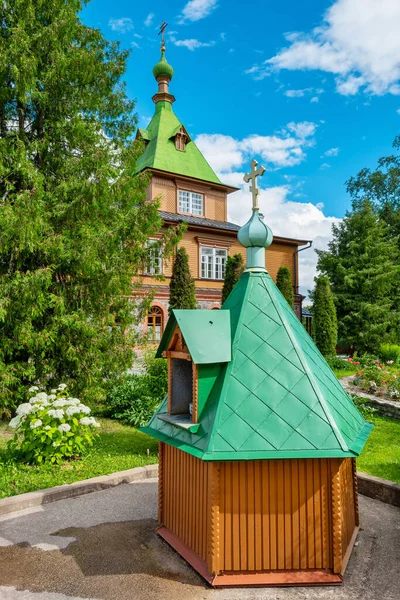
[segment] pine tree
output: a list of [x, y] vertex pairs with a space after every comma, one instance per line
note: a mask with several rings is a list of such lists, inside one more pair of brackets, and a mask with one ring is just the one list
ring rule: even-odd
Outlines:
[[313, 293], [313, 313], [314, 335], [316, 344], [320, 351], [325, 356], [332, 356], [336, 355], [337, 334], [338, 330], [335, 304], [329, 281], [327, 277], [320, 276], [315, 278], [315, 289]]
[[222, 292], [222, 305], [229, 295], [238, 280], [244, 269], [244, 264], [242, 255], [239, 253], [232, 256], [228, 256], [226, 264], [225, 272], [224, 281]]
[[371, 204], [367, 199], [348, 213], [339, 225], [333, 225], [333, 238], [326, 251], [318, 251], [318, 269], [321, 274], [328, 276], [335, 299], [337, 312], [339, 345], [347, 349], [352, 345], [357, 352], [375, 352], [380, 343], [398, 339], [400, 318], [399, 296], [400, 282], [400, 266], [399, 246], [394, 242], [389, 225], [382, 221], [375, 213]]
[[35, 382], [51, 385], [62, 382], [70, 384], [71, 392], [92, 402], [102, 395], [103, 379], [131, 366], [138, 317], [132, 313], [132, 277], [141, 270], [146, 258], [146, 240], [161, 227], [156, 204], [146, 200], [147, 176], [132, 177], [140, 148], [132, 141], [136, 122], [133, 102], [128, 99], [121, 78], [125, 71], [128, 52], [120, 50], [118, 43], [106, 41], [100, 30], [85, 26], [78, 17], [85, 0], [15, 0], [1, 3], [0, 128], [0, 376], [0, 412], [8, 413], [24, 395], [25, 385]]
[[188, 255], [185, 248], [181, 247], [176, 251], [170, 284], [170, 290], [169, 311], [176, 309], [197, 309], [195, 284], [190, 272]]
[[287, 301], [293, 310], [294, 308], [294, 297], [292, 279], [291, 271], [288, 267], [282, 266], [278, 269], [276, 284], [278, 288]]

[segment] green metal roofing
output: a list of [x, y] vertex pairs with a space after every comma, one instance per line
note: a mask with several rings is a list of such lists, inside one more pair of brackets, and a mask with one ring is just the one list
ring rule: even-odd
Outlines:
[[[157, 438], [205, 460], [232, 460], [298, 458], [355, 457], [361, 452], [372, 426], [366, 423], [349, 396], [342, 387], [304, 328], [277, 288], [267, 272], [246, 272], [242, 276], [218, 314], [230, 313], [232, 360], [221, 367], [199, 417], [200, 426], [196, 434], [160, 420], [157, 415], [167, 412], [166, 398], [144, 431]], [[196, 330], [196, 324], [189, 317], [184, 327]], [[209, 311], [189, 311], [194, 313], [210, 315]], [[212, 351], [211, 339], [208, 350]]]
[[222, 363], [231, 361], [230, 315], [229, 311], [173, 310], [169, 319], [157, 352], [156, 357], [161, 357], [163, 351], [167, 349], [170, 340], [177, 324], [181, 331], [194, 363], [197, 364], [205, 364]]
[[192, 140], [187, 143], [184, 151], [176, 149], [174, 141], [171, 137], [178, 131], [182, 124], [173, 112], [171, 103], [167, 101], [157, 101], [155, 109], [155, 113], [146, 130], [139, 130], [142, 138], [148, 141], [143, 153], [137, 161], [136, 172], [139, 172], [146, 168], [150, 168], [190, 177], [218, 184], [222, 183]]

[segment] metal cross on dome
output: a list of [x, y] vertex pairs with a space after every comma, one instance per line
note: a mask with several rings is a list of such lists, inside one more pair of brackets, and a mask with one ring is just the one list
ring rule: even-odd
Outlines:
[[250, 162], [251, 172], [245, 174], [243, 179], [247, 183], [251, 182], [249, 189], [252, 194], [253, 206], [253, 210], [259, 210], [258, 202], [258, 198], [259, 190], [257, 184], [256, 177], [264, 175], [266, 169], [262, 165], [257, 168], [258, 162], [254, 159]]
[[164, 21], [163, 21], [160, 27], [160, 31], [159, 31], [158, 35], [161, 35], [162, 42], [161, 43], [161, 49], [165, 51], [165, 43], [164, 34], [165, 30], [168, 25], [169, 24]]

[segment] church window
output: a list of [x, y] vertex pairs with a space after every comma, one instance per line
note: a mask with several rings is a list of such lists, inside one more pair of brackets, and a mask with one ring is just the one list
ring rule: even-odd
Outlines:
[[191, 192], [182, 190], [179, 190], [179, 199], [178, 206], [179, 212], [184, 213], [196, 215], [203, 215], [203, 195], [198, 193]]
[[181, 151], [185, 151], [186, 147], [186, 143], [187, 137], [185, 134], [178, 133], [175, 137], [175, 146], [177, 150]]
[[145, 275], [160, 275], [162, 272], [162, 248], [157, 245], [157, 240], [149, 240], [147, 244], [149, 248], [148, 257], [145, 269]]
[[147, 316], [146, 320], [147, 324], [147, 333], [149, 341], [158, 342], [161, 340], [161, 336], [163, 331], [163, 314], [161, 308], [154, 306], [152, 306]]
[[225, 269], [228, 252], [226, 249], [205, 247], [201, 247], [201, 278], [206, 279], [211, 279], [224, 280]]

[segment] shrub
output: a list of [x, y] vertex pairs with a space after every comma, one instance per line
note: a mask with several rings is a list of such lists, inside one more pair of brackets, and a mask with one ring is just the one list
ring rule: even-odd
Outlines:
[[392, 361], [396, 365], [400, 365], [400, 346], [393, 344], [382, 344], [379, 349], [379, 357], [382, 362], [389, 363]]
[[325, 357], [327, 362], [332, 370], [348, 370], [351, 365], [347, 359], [340, 358], [336, 356], [328, 356], [326, 357]]
[[242, 255], [238, 253], [232, 256], [227, 257], [222, 294], [222, 305], [227, 298], [237, 282], [245, 267], [244, 264]]
[[294, 294], [293, 289], [292, 276], [291, 272], [289, 268], [282, 265], [279, 269], [277, 274], [276, 285], [283, 295], [293, 310], [294, 307]]
[[190, 271], [189, 262], [189, 258], [185, 248], [183, 247], [177, 249], [173, 265], [171, 278], [169, 288], [169, 309], [170, 313], [174, 309], [195, 309], [197, 308], [195, 283]]
[[167, 361], [164, 359], [156, 359], [148, 353], [144, 361], [144, 374], [127, 375], [114, 384], [107, 395], [106, 401], [109, 408], [108, 413], [110, 417], [118, 419], [127, 424], [137, 427], [147, 424], [150, 418], [167, 392]]
[[316, 344], [321, 353], [325, 356], [331, 356], [336, 354], [337, 332], [338, 331], [335, 305], [329, 281], [326, 277], [321, 276], [315, 278], [315, 289], [313, 293], [313, 318]]
[[16, 412], [16, 416], [10, 421], [9, 425], [17, 430], [13, 439], [8, 442], [8, 451], [22, 461], [39, 464], [43, 462], [59, 463], [66, 458], [74, 458], [83, 454], [87, 448], [93, 444], [95, 437], [94, 428], [100, 425], [90, 415], [91, 409], [80, 402], [77, 398], [67, 397], [67, 385], [60, 384], [57, 389], [53, 389], [49, 395], [44, 392], [39, 392], [39, 388], [35, 386], [29, 388], [29, 392], [35, 394], [29, 401], [18, 406]]

